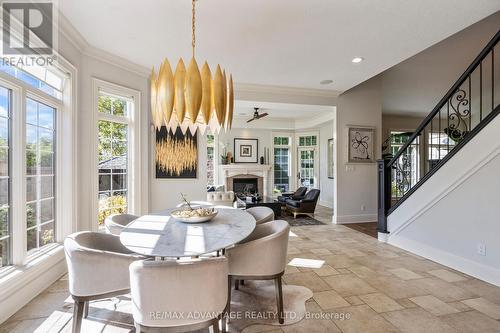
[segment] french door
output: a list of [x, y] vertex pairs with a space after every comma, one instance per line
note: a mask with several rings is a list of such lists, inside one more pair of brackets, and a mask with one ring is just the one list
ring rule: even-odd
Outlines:
[[298, 147], [298, 164], [297, 183], [297, 187], [301, 187], [303, 186], [309, 189], [314, 188], [318, 188], [318, 162], [317, 149], [314, 147]]

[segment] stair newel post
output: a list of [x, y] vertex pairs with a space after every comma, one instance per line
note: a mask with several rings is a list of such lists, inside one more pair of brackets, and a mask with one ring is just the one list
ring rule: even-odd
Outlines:
[[388, 233], [387, 228], [387, 213], [390, 207], [391, 201], [391, 170], [389, 165], [390, 159], [383, 159], [377, 160], [378, 172], [378, 185], [379, 189], [378, 202], [378, 218], [377, 229], [379, 233]]

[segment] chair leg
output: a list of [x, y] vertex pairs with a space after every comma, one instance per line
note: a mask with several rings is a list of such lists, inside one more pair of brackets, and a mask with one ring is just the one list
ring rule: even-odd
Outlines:
[[135, 329], [135, 333], [140, 333], [142, 332], [141, 327], [141, 325], [137, 323], [134, 322]]
[[218, 319], [215, 319], [212, 323], [212, 329], [213, 333], [220, 333], [219, 326], [219, 324]]
[[227, 333], [226, 327], [227, 323], [229, 323], [230, 310], [231, 302], [231, 294], [232, 284], [232, 280], [231, 276], [228, 276], [228, 297], [225, 310], [224, 311], [221, 322], [222, 330], [223, 333]]
[[279, 323], [282, 324], [284, 323], [284, 315], [283, 302], [282, 283], [281, 276], [280, 276], [276, 278], [275, 277], [275, 282], [276, 296], [278, 312], [279, 319]]
[[236, 279], [235, 280], [235, 290], [239, 290], [239, 288], [240, 280]]
[[72, 333], [80, 333], [84, 308], [84, 303], [85, 302], [74, 299], [74, 307], [73, 318]]
[[88, 317], [90, 304], [89, 304], [90, 302], [89, 301], [85, 301], [84, 304], [83, 318], [86, 319]]
[[240, 280], [240, 283], [243, 287], [245, 285], [245, 281], [244, 280]]

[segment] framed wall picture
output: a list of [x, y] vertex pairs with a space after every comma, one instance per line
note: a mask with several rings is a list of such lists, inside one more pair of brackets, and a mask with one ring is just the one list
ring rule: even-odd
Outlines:
[[328, 140], [328, 177], [329, 179], [333, 179], [334, 177], [334, 145], [333, 138], [329, 139]]
[[374, 142], [375, 138], [375, 129], [371, 127], [348, 126], [348, 141], [347, 139], [348, 146], [348, 163], [371, 163], [375, 162]]
[[235, 163], [258, 163], [258, 139], [254, 139], [234, 138], [234, 159]]
[[156, 178], [163, 179], [190, 179], [197, 178], [198, 157], [197, 140], [197, 135], [193, 135], [188, 131], [184, 135], [179, 127], [176, 129], [175, 133], [170, 130], [168, 132], [166, 127], [162, 125], [161, 129], [156, 131], [155, 154]]

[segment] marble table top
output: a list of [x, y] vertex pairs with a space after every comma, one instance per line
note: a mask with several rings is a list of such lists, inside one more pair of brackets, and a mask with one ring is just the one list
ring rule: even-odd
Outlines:
[[120, 241], [128, 249], [136, 253], [148, 256], [163, 257], [181, 257], [196, 256], [224, 249], [237, 243], [249, 236], [256, 226], [256, 222], [253, 216], [242, 210], [227, 207], [217, 206], [218, 215], [209, 222], [192, 224], [178, 221], [169, 215], [173, 208], [154, 215], [145, 215], [130, 223], [120, 234]]

